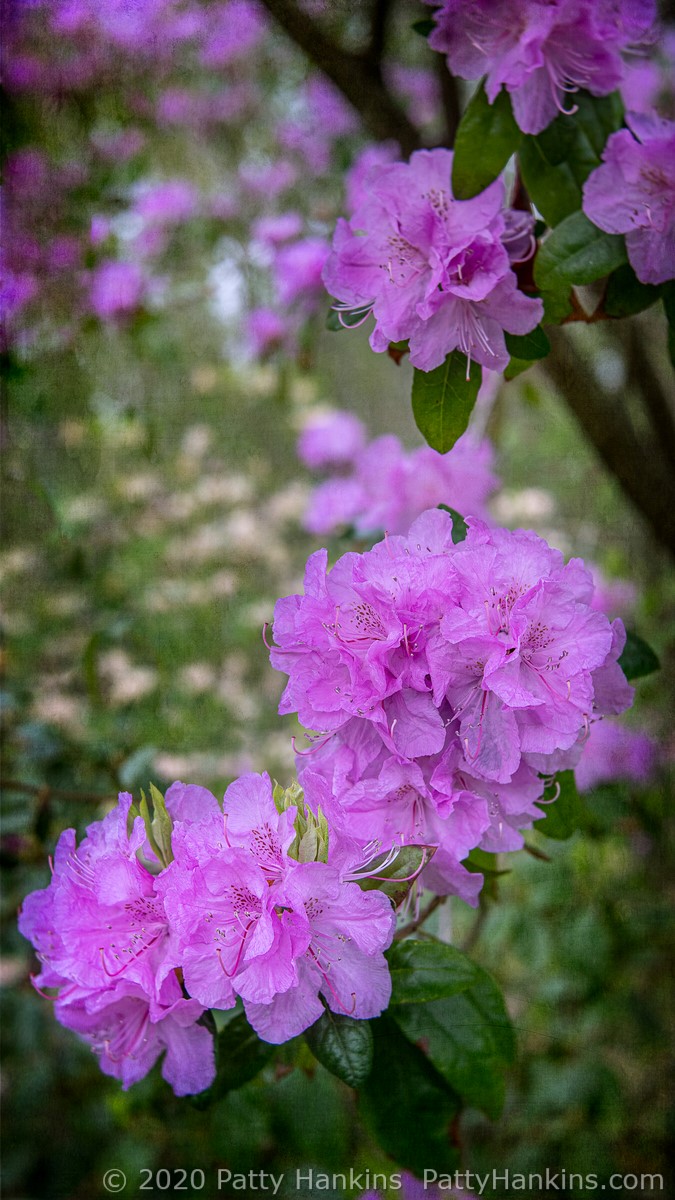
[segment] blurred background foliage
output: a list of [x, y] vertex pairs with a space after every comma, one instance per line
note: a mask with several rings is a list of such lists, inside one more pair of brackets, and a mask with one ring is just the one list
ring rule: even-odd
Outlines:
[[[374, 435], [394, 431], [411, 447], [421, 442], [409, 412], [410, 367], [371, 355], [364, 332], [324, 333], [325, 297], [291, 330], [283, 352], [261, 363], [244, 352], [243, 312], [269, 299], [268, 261], [248, 237], [253, 218], [297, 207], [308, 233], [326, 237], [343, 203], [341, 173], [365, 140], [353, 113], [336, 137], [307, 102], [308, 66], [279, 30], [265, 27], [254, 51], [209, 65], [197, 54], [84, 30], [98, 73], [75, 82], [66, 69], [84, 35], [63, 33], [53, 55], [42, 6], [18, 5], [11, 15], [16, 42], [49, 71], [43, 90], [11, 74], [8, 176], [21, 184], [8, 224], [31, 228], [36, 293], [11, 312], [4, 348], [2, 617], [3, 889], [4, 1176], [7, 1197], [83, 1198], [102, 1195], [101, 1176], [110, 1166], [126, 1171], [134, 1196], [142, 1168], [265, 1170], [396, 1170], [363, 1130], [353, 1094], [291, 1042], [279, 1064], [207, 1110], [174, 1098], [156, 1070], [127, 1094], [101, 1075], [91, 1053], [52, 1019], [49, 1004], [31, 989], [32, 956], [14, 926], [22, 896], [48, 881], [47, 857], [63, 827], [85, 828], [120, 790], [186, 779], [219, 793], [242, 770], [267, 770], [286, 784], [292, 775], [294, 722], [275, 713], [283, 681], [269, 666], [261, 632], [278, 596], [297, 590], [312, 541], [299, 523], [312, 481], [295, 456], [295, 439], [308, 413], [321, 404], [356, 411]], [[564, 844], [532, 837], [542, 857], [514, 854], [477, 916], [455, 901], [441, 910], [437, 932], [465, 945], [504, 987], [518, 1035], [519, 1057], [510, 1075], [505, 1116], [495, 1125], [470, 1112], [459, 1134], [471, 1170], [667, 1173], [674, 1131], [671, 1109], [673, 829], [668, 787], [672, 756], [674, 585], [668, 558], [596, 458], [543, 373], [536, 369], [502, 388], [488, 420], [504, 485], [493, 512], [503, 525], [533, 527], [565, 551], [591, 558], [610, 578], [630, 578], [639, 590], [635, 624], [660, 654], [663, 670], [640, 684], [631, 722], [660, 741], [660, 766], [651, 784], [609, 784], [589, 794], [586, 828]], [[619, 335], [595, 326], [577, 333], [577, 350], [623, 405], [632, 397]], [[91, 275], [105, 258], [142, 264], [142, 290], [130, 306], [102, 316], [91, 307]], [[138, 213], [150, 182], [186, 178], [199, 198], [190, 216], [153, 231]], [[407, 32], [420, 7], [410, 4], [398, 10], [389, 72], [420, 72], [426, 44]], [[662, 370], [666, 334], [660, 317], [648, 313], [629, 322]], [[359, 44], [361, 19], [345, 6], [333, 6], [343, 36]], [[66, 236], [69, 266], [46, 271], [46, 255]], [[298, 135], [279, 152], [280, 121], [291, 113]], [[29, 153], [49, 164], [41, 184], [26, 170]], [[90, 234], [95, 217], [106, 218], [100, 242]], [[307, 187], [310, 134], [316, 161]], [[353, 544], [334, 538], [332, 557]], [[280, 160], [288, 182], [276, 191]]]

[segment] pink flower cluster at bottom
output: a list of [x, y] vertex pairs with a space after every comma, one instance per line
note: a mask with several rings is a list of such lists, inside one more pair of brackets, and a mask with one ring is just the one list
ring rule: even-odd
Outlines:
[[125, 1089], [144, 1076], [164, 1051], [162, 1073], [178, 1096], [198, 1092], [210, 1085], [215, 1075], [212, 1034], [200, 1020], [206, 1008], [231, 1009], [241, 997], [248, 1020], [262, 1039], [279, 1044], [299, 1034], [321, 1016], [325, 1007], [363, 1019], [379, 1015], [388, 1004], [392, 984], [383, 952], [391, 941], [396, 918], [389, 898], [380, 891], [364, 891], [349, 878], [347, 855], [338, 855], [339, 866], [310, 858], [296, 835], [297, 807], [276, 808], [268, 775], [244, 775], [227, 789], [223, 809], [207, 789], [175, 782], [167, 793], [166, 807], [173, 820], [172, 860], [163, 868], [149, 846], [142, 817], [130, 818], [131, 795], [121, 794], [116, 809], [90, 827], [78, 848], [73, 830], [64, 831], [58, 843], [50, 886], [27, 897], [20, 916], [19, 929], [32, 943], [43, 966], [35, 986], [55, 990], [55, 1014], [61, 1023], [79, 1034], [98, 1056], [103, 1071], [121, 1080]]

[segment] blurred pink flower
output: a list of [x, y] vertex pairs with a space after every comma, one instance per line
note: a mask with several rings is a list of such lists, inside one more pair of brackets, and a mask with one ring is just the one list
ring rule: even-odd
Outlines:
[[108, 320], [131, 313], [140, 307], [144, 291], [144, 277], [141, 268], [137, 263], [106, 261], [95, 270], [92, 276], [90, 291], [90, 302], [93, 312], [102, 320]]
[[649, 782], [657, 764], [658, 744], [645, 733], [628, 728], [615, 721], [605, 719], [592, 723], [589, 737], [584, 747], [581, 758], [574, 771], [577, 786], [581, 792], [588, 791], [600, 784], [622, 781], [627, 781], [644, 784]]

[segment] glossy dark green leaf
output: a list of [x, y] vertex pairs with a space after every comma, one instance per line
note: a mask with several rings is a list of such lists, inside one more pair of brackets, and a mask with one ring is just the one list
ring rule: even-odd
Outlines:
[[468, 957], [456, 948], [446, 944], [414, 940], [406, 940], [393, 945], [386, 955], [389, 964], [392, 982], [391, 1005], [419, 1003], [440, 999], [457, 994], [477, 981], [478, 970]]
[[373, 1039], [370, 1021], [353, 1018], [327, 1010], [304, 1034], [305, 1039], [315, 1057], [326, 1069], [352, 1087], [357, 1088], [363, 1084], [371, 1070], [373, 1058]]
[[234, 1016], [225, 1026], [217, 1036], [216, 1045], [217, 1074], [213, 1084], [204, 1092], [193, 1098], [193, 1104], [199, 1108], [206, 1108], [229, 1092], [239, 1088], [255, 1077], [270, 1060], [275, 1050], [275, 1046], [261, 1040], [250, 1026], [244, 1014], [240, 1013]]
[[489, 103], [482, 80], [462, 116], [455, 138], [452, 177], [453, 194], [457, 199], [464, 200], [472, 198], [482, 191], [499, 176], [509, 159], [517, 150], [523, 135], [514, 120], [509, 93], [504, 90], [500, 91], [493, 104]]
[[479, 848], [475, 848], [463, 861], [463, 865], [470, 871], [490, 875], [502, 875], [511, 873], [508, 869], [500, 870], [497, 866], [497, 855], [485, 851]]
[[411, 28], [413, 31], [426, 38], [432, 33], [435, 27], [435, 21], [431, 18], [422, 18], [412, 23]]
[[551, 349], [549, 340], [541, 326], [537, 326], [532, 332], [521, 336], [505, 333], [505, 339], [506, 347], [510, 355], [520, 360], [533, 361], [546, 357]]
[[645, 676], [652, 673], [660, 668], [660, 662], [656, 654], [646, 641], [630, 630], [627, 633], [625, 647], [618, 661], [627, 679], [631, 680]]
[[399, 1005], [390, 1009], [391, 1015], [411, 1042], [422, 1041], [429, 1059], [448, 1084], [469, 1104], [482, 1110], [493, 1119], [499, 1115], [503, 1106], [505, 1087], [505, 1067], [512, 1061], [515, 1049], [513, 1029], [498, 987], [487, 973], [476, 966], [477, 980], [459, 994], [427, 1003]]
[[535, 821], [534, 827], [551, 839], [565, 840], [573, 835], [584, 823], [585, 805], [578, 792], [573, 770], [558, 773], [554, 785], [545, 792], [544, 800], [551, 800], [548, 804], [538, 805], [545, 813], [544, 819]]
[[589, 284], [606, 275], [626, 262], [625, 242], [622, 236], [608, 234], [593, 225], [582, 212], [576, 212], [561, 222], [551, 233], [539, 249], [534, 269], [535, 279], [542, 291], [557, 291], [569, 286]]
[[638, 280], [632, 267], [627, 263], [613, 271], [609, 276], [603, 304], [604, 312], [613, 317], [623, 318], [643, 311], [659, 300], [661, 293], [660, 288], [642, 283]]
[[463, 516], [453, 508], [444, 504], [440, 504], [436, 507], [446, 512], [452, 517], [452, 531], [451, 535], [453, 544], [459, 544], [466, 538], [468, 531], [468, 526]]
[[360, 1112], [366, 1126], [386, 1153], [392, 1156], [397, 1163], [419, 1175], [432, 1164], [439, 1172], [450, 1173], [459, 1167], [459, 1152], [450, 1140], [452, 1123], [459, 1110], [459, 1099], [418, 1046], [411, 1043], [388, 1015], [373, 1022], [374, 1050], [373, 1068], [360, 1093]]
[[622, 126], [623, 108], [618, 92], [598, 99], [580, 90], [573, 99], [579, 110], [572, 115], [562, 115], [539, 134], [523, 136], [519, 151], [519, 164], [522, 177], [531, 198], [550, 226], [555, 226], [566, 217], [582, 207], [582, 186], [591, 171], [599, 165], [603, 149], [610, 134]]
[[441, 453], [447, 453], [466, 429], [481, 384], [482, 372], [479, 365], [471, 363], [470, 376], [467, 380], [467, 358], [455, 351], [437, 368], [427, 373], [416, 368], [413, 375], [412, 398], [413, 414], [418, 428], [430, 446]]
[[[541, 290], [541, 296], [544, 306], [544, 320], [550, 324], [561, 324], [572, 311], [572, 303], [571, 290], [568, 285], [562, 285], [555, 291]], [[528, 362], [524, 367], [514, 371], [515, 376], [534, 364]], [[522, 360], [512, 359], [505, 375], [514, 364], [520, 364]], [[515, 377], [509, 374], [509, 378]]]

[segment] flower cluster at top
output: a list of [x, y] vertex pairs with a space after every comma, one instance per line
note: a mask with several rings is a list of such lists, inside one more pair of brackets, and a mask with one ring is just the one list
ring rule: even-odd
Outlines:
[[446, 55], [450, 72], [471, 81], [485, 76], [485, 90], [492, 105], [503, 86], [510, 93], [515, 120], [525, 133], [538, 134], [560, 113], [576, 112], [571, 96], [582, 87], [596, 96], [608, 95], [621, 84], [624, 74], [621, 51], [650, 39], [657, 13], [655, 0], [524, 0], [445, 0], [434, 14], [435, 28], [430, 36], [430, 46]]
[[593, 609], [593, 580], [579, 558], [568, 562], [532, 532], [495, 530], [470, 517], [467, 539], [455, 545], [449, 514], [434, 509], [423, 514], [405, 536], [388, 536], [368, 552], [344, 554], [328, 572], [326, 551], [314, 553], [306, 565], [305, 592], [276, 602], [271, 664], [290, 676], [280, 703], [280, 713], [297, 713], [303, 725], [325, 736], [299, 759], [300, 778], [310, 803], [314, 796], [336, 828], [366, 843], [378, 838], [382, 850], [401, 843], [434, 845], [438, 849], [420, 879], [437, 893], [456, 893], [473, 903], [483, 880], [461, 864], [475, 847], [497, 852], [523, 846], [521, 831], [539, 817], [546, 776], [576, 765], [595, 718], [627, 709], [634, 695], [617, 661], [625, 641], [624, 627]]
[[385, 435], [366, 443], [366, 431], [359, 419], [351, 413], [335, 412], [327, 415], [318, 414], [305, 426], [298, 443], [298, 456], [309, 469], [329, 470], [333, 476], [312, 490], [304, 518], [305, 529], [314, 534], [329, 534], [350, 526], [359, 537], [385, 530], [391, 533], [404, 533], [416, 517], [426, 509], [441, 503], [457, 509], [462, 507], [480, 517], [487, 517], [486, 502], [499, 484], [493, 470], [494, 454], [492, 443], [466, 432], [448, 453], [442, 455], [427, 445], [408, 452], [395, 435]]
[[625, 115], [629, 128], [620, 130], [611, 135], [602, 154], [603, 162], [586, 180], [583, 190], [583, 210], [589, 219], [606, 232], [625, 235], [628, 258], [639, 280], [646, 284], [657, 285], [675, 278], [675, 122], [652, 115], [632, 112]]
[[472, 200], [454, 200], [451, 186], [452, 152], [440, 149], [414, 152], [409, 162], [374, 166], [364, 178], [351, 219], [338, 222], [323, 277], [327, 289], [342, 307], [376, 318], [369, 345], [377, 352], [386, 351], [390, 344], [408, 340], [412, 365], [426, 371], [434, 369], [455, 349], [487, 367], [500, 372], [509, 364], [503, 333], [524, 334], [534, 329], [543, 315], [543, 303], [520, 292], [512, 264], [533, 252], [533, 219], [527, 214], [504, 209], [505, 187], [499, 179]]
[[125, 1088], [144, 1077], [164, 1051], [162, 1073], [177, 1095], [196, 1093], [211, 1085], [215, 1071], [212, 1033], [200, 1019], [207, 1008], [230, 1009], [241, 996], [249, 1022], [263, 1040], [278, 1044], [302, 1032], [322, 1015], [325, 1006], [361, 1019], [376, 1016], [387, 1006], [392, 985], [383, 952], [391, 941], [396, 920], [390, 899], [382, 891], [364, 890], [353, 879], [364, 879], [356, 843], [330, 847], [326, 818], [306, 809], [299, 788], [273, 789], [267, 774], [241, 776], [227, 790], [222, 807], [206, 788], [174, 783], [165, 798], [153, 788], [154, 816], [136, 814], [130, 794], [121, 794], [116, 809], [90, 827], [78, 847], [73, 829], [64, 831], [56, 848], [51, 885], [26, 897], [20, 917], [19, 930], [33, 943], [43, 967], [35, 986], [55, 990], [56, 1019], [85, 1039], [99, 1056], [102, 1071], [121, 1080]]

